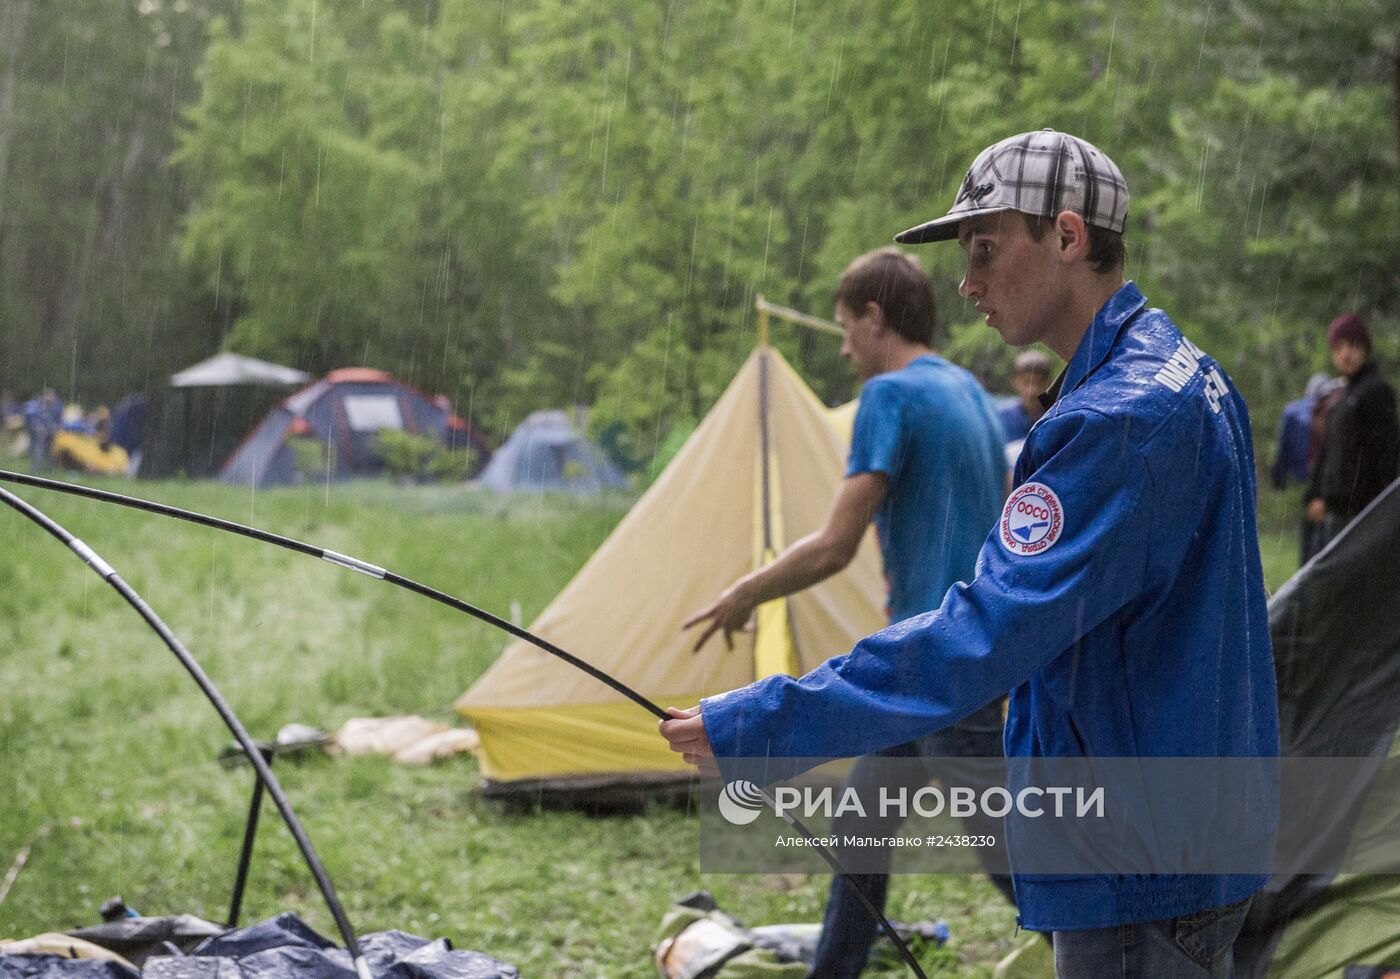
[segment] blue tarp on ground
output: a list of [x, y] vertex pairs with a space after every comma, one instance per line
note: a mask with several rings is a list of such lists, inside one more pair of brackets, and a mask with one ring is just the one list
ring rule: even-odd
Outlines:
[[[188, 956], [164, 955], [146, 957], [141, 972], [116, 962], [69, 959], [54, 955], [0, 955], [0, 979], [225, 979], [358, 979], [350, 955], [305, 925], [295, 914], [287, 913], [207, 940]], [[430, 940], [394, 930], [363, 935], [359, 940], [366, 961], [376, 979], [519, 979], [517, 968], [480, 952], [454, 950], [445, 939]]]

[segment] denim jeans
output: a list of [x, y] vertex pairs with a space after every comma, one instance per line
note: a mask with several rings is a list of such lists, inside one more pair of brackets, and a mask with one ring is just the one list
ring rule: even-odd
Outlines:
[[1244, 922], [1250, 903], [1249, 898], [1236, 904], [1200, 911], [1170, 919], [1084, 931], [1054, 933], [1055, 976], [1059, 979], [1231, 979], [1235, 975], [1232, 948]]
[[[895, 778], [903, 778], [911, 793], [935, 778], [946, 784], [977, 786], [979, 796], [987, 774], [985, 765], [958, 766], [958, 758], [1000, 758], [1003, 753], [1003, 719], [1000, 699], [980, 709], [960, 723], [920, 739], [857, 759], [845, 783], [866, 798], [874, 796], [881, 787], [895, 787]], [[814, 963], [811, 979], [855, 979], [863, 969], [880, 927], [843, 878], [833, 877]], [[888, 873], [866, 873], [850, 875], [876, 908], [884, 909], [889, 880]], [[901, 820], [893, 816], [887, 820], [868, 819], [861, 822], [861, 833], [873, 835], [895, 835]], [[1001, 821], [982, 817], [963, 820], [967, 833], [1002, 836]], [[1003, 875], [992, 875], [993, 884], [1014, 904], [1010, 879]], [[883, 766], [882, 759], [926, 759], [927, 765], [919, 766], [904, 762]], [[880, 857], [887, 867], [891, 853], [864, 851], [863, 860]], [[840, 820], [833, 822], [833, 831], [840, 832]]]

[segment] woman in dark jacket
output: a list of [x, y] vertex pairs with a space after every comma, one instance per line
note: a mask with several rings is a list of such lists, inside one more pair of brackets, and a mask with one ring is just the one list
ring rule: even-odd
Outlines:
[[1333, 538], [1400, 474], [1400, 428], [1394, 391], [1381, 376], [1371, 356], [1371, 340], [1365, 321], [1355, 314], [1344, 314], [1334, 319], [1327, 333], [1334, 367], [1346, 378], [1345, 388], [1328, 414], [1323, 444], [1307, 495], [1309, 520], [1323, 525], [1322, 546]]

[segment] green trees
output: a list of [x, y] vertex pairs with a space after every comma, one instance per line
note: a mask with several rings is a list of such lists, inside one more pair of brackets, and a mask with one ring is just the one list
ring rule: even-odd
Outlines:
[[[753, 0], [606, 0], [489, 5], [461, 0], [133, 0], [93, 11], [73, 0], [15, 0], [0, 12], [0, 371], [8, 385], [106, 360], [104, 397], [223, 344], [314, 370], [365, 362], [406, 376], [500, 433], [533, 408], [579, 402], [638, 459], [704, 412], [754, 340], [753, 295], [825, 313], [835, 276], [853, 255], [946, 208], [972, 155], [1002, 135], [1046, 125], [1075, 132], [1111, 151], [1133, 184], [1129, 272], [1232, 370], [1264, 424], [1323, 359], [1319, 328], [1339, 308], [1360, 308], [1384, 334], [1398, 316], [1396, 33], [1391, 0], [1239, 0], [1227, 5], [904, 0], [815, 4]], [[1009, 356], [956, 296], [958, 248], [918, 250], [935, 274], [950, 350], [998, 383]], [[831, 339], [780, 332], [775, 337], [826, 398], [848, 397], [852, 386]]]
[[172, 242], [187, 200], [179, 172], [168, 163], [180, 107], [194, 95], [193, 67], [202, 53], [204, 24], [233, 0], [144, 0], [94, 5], [76, 0], [16, 0], [0, 5], [0, 386], [23, 392], [46, 384], [87, 397], [112, 398], [209, 352], [219, 342], [218, 306], [199, 294], [175, 258]]

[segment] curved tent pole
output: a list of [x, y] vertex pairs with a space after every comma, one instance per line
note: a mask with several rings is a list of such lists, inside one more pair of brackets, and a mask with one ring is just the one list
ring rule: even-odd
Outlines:
[[[670, 715], [655, 703], [611, 676], [539, 636], [468, 603], [429, 586], [356, 558], [256, 528], [204, 514], [117, 493], [13, 471], [0, 470], [0, 481], [21, 484], [128, 507], [229, 532], [311, 556], [406, 589], [467, 614], [540, 648], [593, 677], [634, 702], [660, 720], [670, 720]], [[911, 952], [889, 921], [827, 847], [817, 844], [814, 848], [835, 873], [845, 880], [918, 979], [928, 979]], [[250, 740], [244, 748], [261, 776], [266, 769], [266, 782], [270, 792], [277, 783]], [[817, 838], [790, 813], [783, 812], [781, 817], [812, 842]], [[27, 512], [34, 509], [0, 488], [0, 500]], [[58, 534], [66, 535], [84, 550], [77, 552], [87, 561], [91, 550], [58, 527]], [[776, 799], [764, 789], [760, 789], [765, 801], [777, 811]], [[111, 579], [130, 592], [129, 587], [111, 572]], [[47, 530], [53, 522], [39, 515]], [[172, 634], [166, 644], [179, 644]], [[274, 795], [275, 800], [280, 798], [280, 788]], [[284, 818], [290, 814], [289, 806], [284, 812]], [[168, 633], [167, 628], [162, 634], [163, 640]], [[369, 979], [367, 972], [360, 979]], [[190, 672], [198, 670], [197, 663]]]
[[670, 717], [648, 699], [610, 676], [555, 645], [504, 619], [439, 590], [350, 556], [256, 528], [204, 514], [117, 493], [22, 473], [0, 470], [0, 481], [26, 485], [114, 504], [205, 526], [246, 537], [323, 560], [409, 590], [476, 618], [494, 627], [533, 644], [602, 682], [662, 720]]
[[266, 786], [313, 875], [361, 979], [372, 979], [372, 973], [330, 880], [280, 786], [250, 735], [195, 659], [148, 604], [117, 573], [111, 566], [86, 544], [39, 510], [5, 489], [0, 488], [0, 502], [17, 511], [64, 544], [122, 597], [160, 637], [178, 659], [214, 707], [252, 764], [261, 783]]

